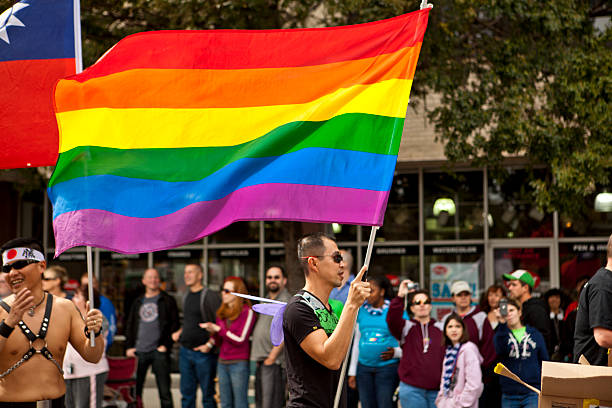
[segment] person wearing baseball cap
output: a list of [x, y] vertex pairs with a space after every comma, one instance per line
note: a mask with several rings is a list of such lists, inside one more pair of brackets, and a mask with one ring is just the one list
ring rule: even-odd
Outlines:
[[[493, 367], [496, 360], [496, 354], [493, 341], [494, 333], [486, 314], [477, 306], [472, 306], [472, 298], [473, 292], [468, 282], [462, 280], [453, 282], [450, 288], [452, 300], [456, 308], [446, 315], [441, 320], [441, 324], [444, 325], [451, 314], [455, 313], [462, 317], [464, 322], [469, 336], [469, 340], [476, 345], [483, 359], [481, 366], [483, 375], [482, 381], [487, 384], [495, 378], [493, 371]], [[485, 406], [481, 402], [480, 406]]]
[[532, 291], [535, 286], [535, 280], [533, 276], [529, 271], [522, 269], [518, 269], [511, 273], [503, 275], [508, 291], [508, 297], [517, 301], [521, 306], [522, 312], [522, 316], [521, 320], [524, 325], [529, 325], [537, 329], [544, 337], [547, 347], [550, 356], [553, 341], [552, 336], [552, 330], [548, 312], [544, 303], [541, 299], [532, 296]]

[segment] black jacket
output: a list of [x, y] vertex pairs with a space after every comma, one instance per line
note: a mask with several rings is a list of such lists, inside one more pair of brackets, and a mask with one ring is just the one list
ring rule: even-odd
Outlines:
[[[172, 348], [173, 342], [171, 334], [179, 329], [179, 316], [177, 304], [174, 298], [162, 290], [158, 302], [158, 308], [160, 327], [161, 331], [159, 341], [159, 345], [163, 345], [169, 350]], [[126, 327], [126, 348], [131, 348], [135, 347], [137, 338], [140, 319], [139, 312], [144, 296], [143, 294], [133, 302], [129, 315]]]
[[533, 297], [522, 303], [522, 324], [534, 327], [541, 333], [544, 339], [550, 356], [553, 341], [552, 334], [552, 326], [550, 320], [548, 311], [543, 300]]

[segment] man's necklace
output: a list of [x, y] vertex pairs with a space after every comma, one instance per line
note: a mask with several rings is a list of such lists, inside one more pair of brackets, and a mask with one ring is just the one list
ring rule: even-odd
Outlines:
[[45, 298], [46, 294], [47, 293], [43, 292], [43, 296], [39, 302], [34, 306], [30, 307], [28, 313], [31, 317], [33, 317], [35, 313], [35, 309], [42, 303]]

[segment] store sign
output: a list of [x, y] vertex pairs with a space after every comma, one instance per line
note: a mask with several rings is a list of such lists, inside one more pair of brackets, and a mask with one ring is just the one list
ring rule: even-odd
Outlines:
[[[434, 315], [437, 320], [452, 310], [454, 306], [452, 302], [450, 288], [455, 281], [463, 280], [469, 284], [473, 294], [479, 293], [479, 289], [478, 285], [479, 279], [479, 263], [432, 263], [430, 266], [430, 290]], [[464, 247], [455, 247], [458, 248], [466, 248]]]
[[58, 258], [59, 261], [81, 261], [86, 260], [86, 254], [84, 253], [62, 253]]
[[127, 254], [115, 253], [111, 253], [111, 259], [115, 260], [130, 259], [139, 259], [141, 255], [137, 254]]
[[605, 243], [577, 243], [572, 245], [572, 250], [574, 253], [591, 252], [606, 252], [607, 250], [607, 244]]
[[464, 246], [439, 246], [431, 247], [431, 254], [435, 255], [454, 254], [477, 254], [482, 252], [481, 246], [475, 245], [468, 245]]
[[230, 258], [243, 257], [249, 257], [250, 255], [250, 250], [248, 249], [228, 249], [224, 250], [219, 250], [220, 257]]
[[418, 255], [418, 246], [375, 246], [373, 250], [375, 255], [380, 256], [414, 255]]

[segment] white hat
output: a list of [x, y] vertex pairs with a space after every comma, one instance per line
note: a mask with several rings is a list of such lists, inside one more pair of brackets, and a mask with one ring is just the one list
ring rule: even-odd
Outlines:
[[467, 292], [471, 294], [472, 294], [472, 291], [469, 285], [466, 281], [457, 281], [452, 284], [451, 289], [451, 295], [456, 295], [462, 292]]

